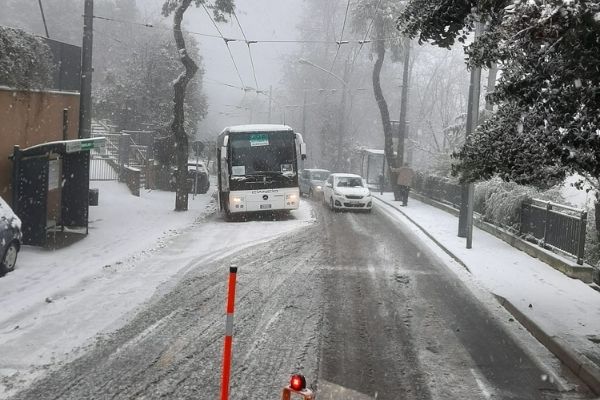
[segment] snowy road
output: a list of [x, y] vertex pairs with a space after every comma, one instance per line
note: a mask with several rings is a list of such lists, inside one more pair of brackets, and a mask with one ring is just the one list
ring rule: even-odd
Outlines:
[[[90, 351], [13, 397], [20, 399], [161, 399], [218, 399], [224, 319], [224, 299], [228, 265], [239, 266], [235, 321], [232, 393], [232, 399], [277, 399], [290, 373], [301, 371], [318, 389], [318, 399], [586, 399], [586, 393], [578, 393], [553, 358], [512, 321], [507, 313], [463, 279], [464, 271], [450, 269], [446, 260], [422, 242], [421, 238], [381, 208], [370, 214], [332, 213], [316, 204], [317, 224], [308, 224], [268, 242], [255, 244], [218, 261], [199, 257], [186, 267], [187, 273], [176, 285], [166, 288], [121, 329], [102, 338]], [[269, 229], [272, 222], [226, 223], [214, 216], [205, 223], [215, 232]], [[178, 241], [165, 250], [172, 255], [188, 247], [194, 231], [187, 241]], [[177, 262], [176, 256], [157, 259]], [[200, 224], [193, 229], [208, 230]]]

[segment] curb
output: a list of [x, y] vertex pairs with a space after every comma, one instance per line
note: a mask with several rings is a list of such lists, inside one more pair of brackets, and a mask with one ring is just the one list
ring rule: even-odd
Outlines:
[[[600, 367], [595, 364], [583, 355], [578, 353], [558, 338], [548, 335], [541, 327], [515, 307], [513, 304], [503, 297], [492, 293], [502, 307], [503, 307], [544, 346], [560, 360], [564, 364], [597, 395], [600, 395]], [[464, 262], [455, 255], [414, 220], [405, 213], [397, 206], [374, 195], [377, 200], [398, 211], [406, 218], [424, 233], [446, 253], [450, 256], [468, 271], [471, 272]]]
[[584, 355], [577, 352], [564, 343], [557, 337], [548, 335], [541, 327], [523, 313], [504, 297], [494, 294], [494, 296], [502, 306], [542, 344], [564, 364], [598, 396], [600, 393], [600, 368], [592, 362]]

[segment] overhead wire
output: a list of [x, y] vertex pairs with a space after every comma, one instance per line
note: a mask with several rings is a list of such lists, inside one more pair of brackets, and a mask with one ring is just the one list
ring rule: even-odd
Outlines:
[[227, 48], [229, 54], [232, 61], [237, 74], [243, 87], [246, 88], [246, 86], [241, 75], [238, 67], [234, 57], [229, 46], [229, 41], [236, 41], [236, 39], [226, 38], [224, 36], [205, 5], [203, 3], [202, 6], [210, 20], [224, 42]]
[[258, 89], [259, 91], [259, 85], [257, 80], [256, 71], [253, 59], [250, 45], [257, 42], [249, 41], [248, 38], [247, 38], [239, 20], [237, 15], [234, 11], [233, 13], [234, 17], [237, 23], [246, 43], [248, 50], [251, 65], [254, 79], [257, 91]]
[[329, 72], [332, 73], [333, 69], [334, 66], [336, 61], [342, 44], [348, 43], [343, 41], [343, 36], [346, 24], [349, 8], [351, 0], [347, 0], [347, 6], [345, 12], [342, 29], [341, 32], [339, 41], [337, 41], [337, 47], [335, 55], [333, 60], [331, 64]]
[[384, 39], [367, 40], [370, 34], [370, 32], [374, 23], [379, 7], [381, 3], [381, 0], [378, 0], [378, 2], [376, 6], [370, 23], [364, 37], [362, 41], [359, 42], [359, 46], [360, 45], [358, 50], [355, 54], [349, 70], [349, 74], [351, 75], [352, 74], [355, 63], [365, 43], [383, 40], [386, 40]]
[[[309, 44], [337, 44], [339, 42], [335, 40], [314, 40], [292, 39], [256, 39], [258, 40], [249, 39], [248, 41], [252, 44], [258, 44], [279, 43], [284, 44], [288, 43]], [[107, 21], [128, 24], [141, 26], [143, 27], [168, 31], [172, 31], [172, 28], [164, 27], [160, 25], [156, 25], [149, 23], [144, 23], [117, 19], [94, 15], [92, 18]], [[225, 38], [223, 36], [181, 29], [180, 31], [187, 34], [223, 40], [224, 39], [230, 42], [243, 42], [246, 41], [242, 38], [233, 37]], [[343, 42], [350, 44], [364, 44], [364, 43], [381, 41], [394, 40], [402, 38], [402, 36], [392, 36], [379, 39], [373, 39], [369, 40], [361, 39], [352, 39], [346, 40]]]

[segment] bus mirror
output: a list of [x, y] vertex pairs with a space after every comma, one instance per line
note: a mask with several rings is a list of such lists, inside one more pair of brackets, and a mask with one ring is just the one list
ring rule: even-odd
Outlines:
[[301, 143], [300, 146], [301, 159], [304, 160], [306, 160], [307, 157], [306, 152], [306, 145], [305, 143]]
[[222, 160], [226, 160], [227, 158], [227, 148], [226, 146], [222, 146], [221, 149], [221, 158]]

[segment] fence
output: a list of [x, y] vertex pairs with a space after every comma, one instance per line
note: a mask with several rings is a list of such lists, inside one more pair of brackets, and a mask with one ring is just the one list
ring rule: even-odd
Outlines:
[[[585, 247], [587, 213], [586, 211], [558, 204], [535, 199], [529, 202], [522, 203], [520, 207], [520, 219], [519, 234], [524, 235], [531, 235], [539, 241], [542, 247], [550, 247], [576, 257], [578, 264], [582, 265]], [[413, 182], [413, 188], [417, 193], [437, 201], [459, 208], [461, 203], [461, 185], [446, 178], [428, 175], [421, 173], [416, 173]], [[485, 205], [478, 204], [475, 211], [483, 215]]]
[[423, 195], [432, 199], [451, 205], [456, 208], [459, 208], [461, 203], [461, 187], [459, 184], [451, 182], [449, 179], [420, 173], [416, 173], [413, 180], [413, 189]]
[[106, 145], [104, 149], [92, 152], [91, 157], [90, 180], [96, 181], [105, 180], [118, 180], [127, 184], [133, 195], [140, 196], [140, 187], [145, 185], [146, 178], [145, 173], [148, 166], [148, 146], [138, 145], [133, 139], [131, 135], [126, 133], [117, 134], [103, 133], [92, 133], [92, 137], [101, 136], [106, 138]]
[[576, 256], [578, 264], [583, 264], [583, 260], [585, 245], [587, 215], [586, 211], [565, 206], [550, 202], [546, 202], [535, 199], [530, 202], [521, 204], [521, 216], [520, 233], [530, 235], [541, 241], [542, 246], [549, 246]]

